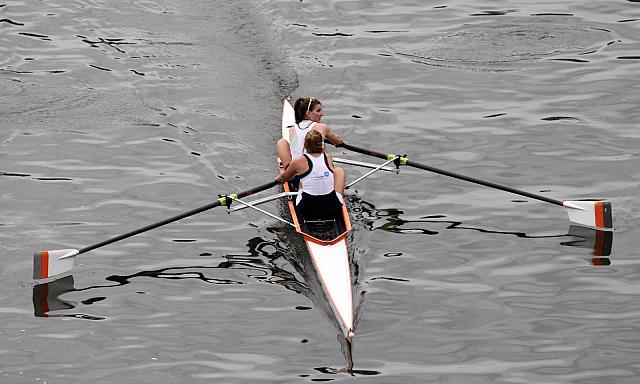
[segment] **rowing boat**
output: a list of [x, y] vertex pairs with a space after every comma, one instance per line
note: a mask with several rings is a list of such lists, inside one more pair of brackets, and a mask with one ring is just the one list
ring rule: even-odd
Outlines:
[[[354, 336], [354, 312], [352, 278], [346, 237], [351, 229], [350, 219], [344, 203], [340, 215], [330, 220], [317, 220], [313, 218], [299, 216], [294, 201], [299, 192], [293, 190], [288, 183], [284, 183], [284, 192], [248, 201], [244, 198], [274, 188], [280, 182], [273, 181], [233, 194], [219, 195], [218, 199], [202, 206], [79, 249], [57, 249], [38, 252], [33, 255], [35, 285], [48, 283], [71, 271], [78, 255], [82, 254], [203, 212], [213, 208], [226, 206], [229, 213], [243, 209], [251, 208], [292, 227], [303, 239], [320, 284], [344, 339], [348, 342], [349, 370], [352, 365], [350, 358], [351, 343]], [[349, 159], [332, 158], [334, 162], [371, 169], [367, 173], [346, 185], [347, 189], [378, 171], [389, 171], [398, 173], [400, 166], [406, 166], [450, 177], [564, 207], [568, 213], [570, 222], [581, 227], [595, 229], [594, 256], [609, 255], [613, 234], [613, 219], [611, 203], [604, 200], [560, 200], [441, 169], [411, 160], [404, 156], [391, 153], [383, 153], [341, 142], [338, 146], [342, 149], [384, 160], [380, 165]], [[280, 199], [288, 199], [287, 204], [293, 223], [256, 206]], [[295, 121], [293, 108], [286, 99], [283, 105], [281, 133], [283, 138], [289, 142], [289, 132]], [[607, 265], [608, 259], [593, 259], [594, 265]], [[577, 236], [588, 242], [588, 236]], [[231, 208], [231, 203], [239, 203], [237, 207]]]
[[[290, 197], [287, 203], [296, 230], [303, 238], [321, 284], [337, 321], [346, 339], [350, 342], [354, 335], [354, 316], [352, 278], [346, 236], [351, 229], [351, 225], [348, 213], [344, 202], [342, 209], [342, 215], [329, 220], [316, 220], [312, 218], [301, 217], [296, 210], [295, 200], [292, 196], [292, 186], [286, 182], [283, 187]], [[284, 99], [282, 115], [282, 137], [289, 141], [289, 131], [295, 124], [294, 109], [288, 101]], [[285, 171], [279, 166], [280, 173]], [[280, 159], [276, 160], [280, 166]]]

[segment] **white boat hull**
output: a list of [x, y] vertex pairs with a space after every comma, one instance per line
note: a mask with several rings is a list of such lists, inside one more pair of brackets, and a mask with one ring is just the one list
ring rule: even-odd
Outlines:
[[[290, 200], [288, 204], [297, 232], [303, 236], [315, 269], [333, 312], [345, 337], [350, 341], [354, 335], [354, 314], [351, 271], [346, 239], [346, 234], [351, 230], [351, 226], [346, 208], [343, 203], [343, 217], [345, 230], [340, 235], [329, 241], [324, 241], [302, 231], [299, 219], [295, 210], [294, 200]], [[289, 140], [289, 128], [295, 124], [294, 109], [286, 99], [283, 106], [282, 121], [282, 138]], [[290, 192], [289, 187], [285, 182], [285, 191]]]

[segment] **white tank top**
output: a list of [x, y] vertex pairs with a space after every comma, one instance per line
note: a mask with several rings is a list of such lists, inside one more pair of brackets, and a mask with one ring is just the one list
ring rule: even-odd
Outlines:
[[324, 152], [317, 157], [307, 154], [303, 155], [308, 159], [310, 169], [305, 174], [301, 175], [302, 188], [302, 192], [312, 195], [325, 195], [334, 191], [334, 176], [332, 170], [327, 166], [326, 159]]
[[292, 159], [294, 159], [300, 156], [304, 153], [304, 140], [306, 135], [313, 127], [316, 123], [312, 121], [308, 120], [303, 120], [298, 124], [294, 124], [292, 128], [289, 131], [289, 140]]

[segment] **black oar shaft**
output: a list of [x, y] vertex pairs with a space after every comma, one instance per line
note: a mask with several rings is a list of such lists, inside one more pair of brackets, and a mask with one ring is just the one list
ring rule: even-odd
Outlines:
[[[219, 199], [214, 202], [169, 218], [117, 236], [112, 238], [86, 247], [79, 250], [79, 254], [87, 252], [94, 249], [99, 248], [153, 229], [185, 218], [222, 205], [224, 204], [224, 199]], [[243, 198], [273, 187], [278, 184], [277, 180], [272, 182], [238, 193], [236, 198]]]
[[[460, 174], [441, 169], [424, 164], [419, 163], [414, 161], [406, 160], [405, 165], [455, 178], [478, 184], [527, 197], [562, 206], [563, 205], [562, 201], [550, 198], [540, 195], [520, 190], [506, 186]], [[337, 146], [359, 153], [387, 160], [390, 155], [368, 149], [357, 147], [344, 143]]]

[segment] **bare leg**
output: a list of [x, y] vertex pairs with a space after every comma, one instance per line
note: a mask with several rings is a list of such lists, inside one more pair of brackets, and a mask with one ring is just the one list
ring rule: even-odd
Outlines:
[[287, 140], [283, 139], [279, 139], [277, 143], [277, 154], [280, 159], [282, 167], [286, 168], [292, 160], [290, 146]]
[[346, 172], [343, 168], [339, 167], [335, 167], [333, 171], [334, 175], [334, 190], [339, 193], [343, 195], [344, 193], [345, 186], [346, 180]]

